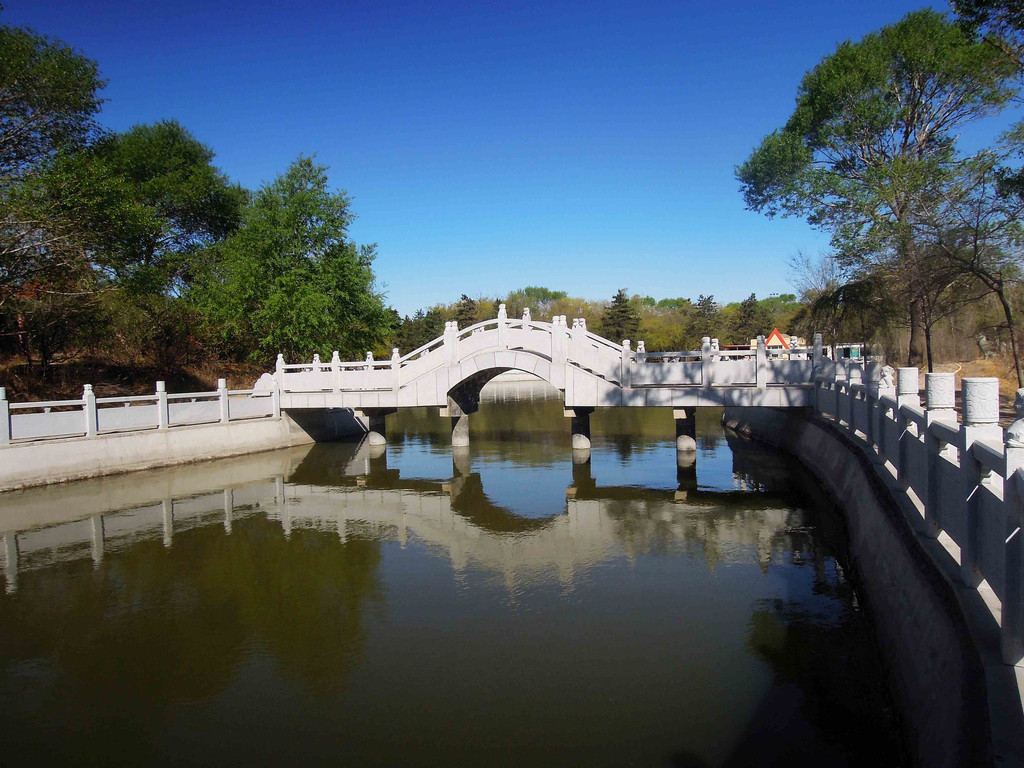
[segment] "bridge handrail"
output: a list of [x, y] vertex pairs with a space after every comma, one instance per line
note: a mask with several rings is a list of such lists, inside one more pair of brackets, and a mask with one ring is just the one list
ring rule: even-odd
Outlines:
[[85, 402], [84, 398], [76, 400], [44, 401], [31, 401], [19, 403], [11, 402], [8, 403], [8, 409], [13, 410], [35, 409], [52, 408], [75, 407], [81, 408]]
[[1008, 665], [1024, 661], [1024, 614], [1012, 607], [1024, 604], [1024, 582], [1015, 569], [1022, 558], [1021, 526], [1024, 521], [1024, 438], [1024, 406], [1018, 407], [1018, 419], [1005, 432], [999, 425], [998, 378], [966, 378], [963, 383], [963, 424], [956, 420], [953, 373], [930, 374], [926, 381], [926, 407], [920, 404], [917, 369], [900, 368], [906, 387], [898, 391], [890, 379], [882, 382], [879, 367], [863, 366], [866, 381], [862, 398], [854, 399], [858, 385], [831, 380], [817, 385], [815, 409], [822, 418], [833, 421], [872, 457], [879, 472], [894, 475], [900, 490], [923, 515], [922, 535], [937, 540], [950, 554], [935, 561], [939, 569], [951, 569], [947, 576], [976, 589], [985, 581], [992, 590], [986, 604], [1002, 603], [1000, 608], [992, 608], [993, 625], [998, 625], [1003, 659]]
[[399, 365], [403, 366], [410, 362], [417, 359], [422, 356], [444, 345], [444, 336], [441, 336], [421, 346], [399, 358]]

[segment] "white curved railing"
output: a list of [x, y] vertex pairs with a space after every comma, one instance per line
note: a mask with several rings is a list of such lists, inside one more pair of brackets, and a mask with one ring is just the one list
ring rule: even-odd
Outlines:
[[1024, 516], [1024, 405], [1017, 405], [1017, 420], [1005, 433], [999, 424], [999, 380], [995, 378], [965, 378], [962, 387], [962, 422], [957, 420], [954, 373], [926, 373], [926, 407], [920, 403], [918, 369], [899, 368], [898, 390], [875, 363], [859, 369], [840, 368], [838, 374], [818, 384], [815, 409], [856, 440], [896, 482], [920, 517], [913, 524], [927, 537], [938, 539], [949, 556], [938, 564], [951, 578], [977, 590], [991, 612], [993, 631], [998, 629], [1004, 662], [1018, 665], [1024, 658], [1024, 554], [1021, 528]]

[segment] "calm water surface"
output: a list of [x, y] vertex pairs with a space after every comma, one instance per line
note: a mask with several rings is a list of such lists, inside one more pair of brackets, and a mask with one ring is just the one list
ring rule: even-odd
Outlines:
[[574, 466], [560, 400], [485, 405], [471, 417], [472, 447], [453, 456], [445, 419], [423, 409], [389, 417], [390, 444], [384, 457], [348, 443], [316, 446], [0, 497], [5, 592], [0, 595], [0, 761], [13, 765], [577, 765], [594, 766], [897, 765], [900, 753], [871, 632], [843, 566], [839, 520], [806, 476], [783, 457], [722, 432], [717, 411], [699, 412], [696, 466], [677, 467], [670, 409], [618, 409], [594, 414], [591, 461]]

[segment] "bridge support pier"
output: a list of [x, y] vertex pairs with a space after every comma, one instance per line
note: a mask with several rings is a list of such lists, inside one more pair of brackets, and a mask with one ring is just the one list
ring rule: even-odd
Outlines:
[[676, 447], [678, 452], [684, 452], [688, 453], [696, 451], [696, 407], [673, 409], [676, 428]]
[[367, 438], [369, 446], [382, 446], [386, 445], [386, 416], [396, 412], [396, 408], [365, 408], [355, 412], [355, 416], [366, 419], [368, 428]]
[[449, 396], [447, 406], [440, 409], [440, 416], [451, 418], [452, 440], [451, 444], [453, 448], [464, 448], [469, 446], [469, 414], [477, 410], [475, 402], [465, 401], [460, 402]]
[[578, 451], [586, 451], [588, 459], [591, 446], [590, 415], [594, 409], [585, 407], [579, 407], [564, 410], [564, 416], [571, 419], [571, 444], [574, 454]]
[[676, 500], [685, 500], [691, 492], [695, 492], [697, 488], [696, 455], [696, 451], [677, 451], [677, 479], [678, 487], [674, 495]]

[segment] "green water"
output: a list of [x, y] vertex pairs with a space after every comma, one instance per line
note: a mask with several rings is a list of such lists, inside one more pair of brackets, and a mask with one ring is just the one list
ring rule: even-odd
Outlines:
[[843, 565], [840, 520], [802, 471], [781, 456], [723, 433], [715, 411], [699, 411], [696, 465], [678, 467], [670, 409], [617, 409], [595, 413], [590, 462], [574, 466], [560, 400], [485, 405], [471, 417], [472, 447], [453, 456], [445, 419], [423, 409], [389, 417], [389, 446], [383, 457], [351, 444], [323, 445], [0, 497], [5, 592], [0, 597], [0, 754], [8, 765], [567, 765], [596, 766], [897, 765], [901, 757], [870, 628]]

